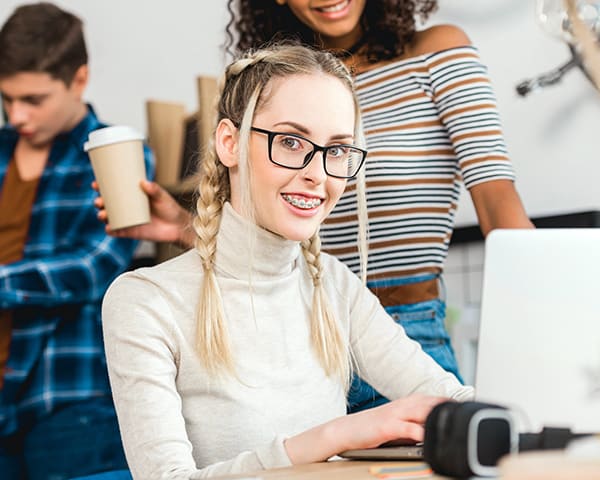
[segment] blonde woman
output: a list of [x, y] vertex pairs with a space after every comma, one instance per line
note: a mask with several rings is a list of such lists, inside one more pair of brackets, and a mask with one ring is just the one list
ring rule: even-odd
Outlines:
[[[212, 151], [202, 164], [195, 221], [195, 248], [161, 265], [125, 274], [114, 282], [104, 300], [103, 317], [109, 373], [128, 463], [135, 479], [184, 479], [245, 472], [324, 460], [346, 449], [375, 446], [396, 438], [423, 439], [423, 421], [432, 407], [444, 398], [466, 399], [472, 397], [472, 388], [462, 386], [453, 375], [444, 371], [389, 316], [359, 278], [333, 257], [320, 252], [319, 227], [341, 195], [349, 178], [358, 175], [365, 160], [357, 102], [348, 70], [332, 54], [296, 46], [276, 46], [248, 54], [229, 65], [224, 76]], [[364, 412], [346, 415], [346, 395], [353, 367], [393, 402]]]

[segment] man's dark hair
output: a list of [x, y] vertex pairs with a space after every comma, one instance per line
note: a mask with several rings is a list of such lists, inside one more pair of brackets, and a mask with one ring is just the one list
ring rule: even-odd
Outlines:
[[[280, 5], [272, 0], [228, 0], [228, 7], [231, 17], [227, 27], [227, 40], [225, 46], [230, 53], [258, 47], [272, 40], [293, 39], [318, 48], [323, 48], [321, 40], [313, 31], [296, 18], [287, 5]], [[415, 19], [417, 15], [423, 22], [437, 7], [437, 0], [367, 0], [361, 20], [363, 35], [360, 44], [364, 45], [366, 56], [371, 63], [395, 58], [403, 54], [407, 44], [411, 42], [416, 28]]]
[[69, 87], [78, 68], [88, 62], [87, 50], [84, 38], [82, 21], [77, 16], [65, 11], [50, 3], [44, 2], [17, 7], [0, 30], [0, 78], [6, 77], [25, 72], [47, 73], [54, 78], [62, 81]]

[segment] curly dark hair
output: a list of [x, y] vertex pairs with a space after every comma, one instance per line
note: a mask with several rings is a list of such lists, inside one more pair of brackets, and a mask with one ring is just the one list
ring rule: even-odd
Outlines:
[[[227, 38], [224, 46], [230, 54], [251, 48], [257, 48], [270, 41], [294, 40], [319, 48], [324, 47], [318, 35], [300, 21], [286, 5], [279, 5], [273, 0], [228, 0], [228, 9], [231, 16], [226, 28]], [[426, 20], [431, 13], [437, 9], [438, 4], [437, 0], [367, 0], [361, 19], [363, 34], [360, 44], [364, 46], [367, 59], [372, 62], [396, 58], [404, 53], [405, 46], [412, 41], [415, 31], [415, 17], [419, 16], [422, 21]]]

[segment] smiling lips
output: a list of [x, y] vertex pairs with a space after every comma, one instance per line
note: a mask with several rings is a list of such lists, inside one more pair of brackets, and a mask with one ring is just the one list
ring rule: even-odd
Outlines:
[[323, 199], [315, 197], [311, 198], [297, 196], [286, 194], [282, 194], [282, 196], [285, 201], [298, 208], [307, 210], [315, 208], [321, 205]]
[[342, 10], [347, 7], [350, 2], [350, 0], [344, 0], [334, 5], [323, 7], [318, 7], [314, 9], [324, 13], [334, 13]]

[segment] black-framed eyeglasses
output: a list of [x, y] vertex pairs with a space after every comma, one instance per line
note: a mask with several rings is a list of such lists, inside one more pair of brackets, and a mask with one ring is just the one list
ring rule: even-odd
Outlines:
[[326, 146], [321, 146], [300, 135], [291, 133], [275, 132], [251, 126], [251, 130], [268, 136], [268, 146], [269, 158], [271, 162], [281, 167], [298, 170], [305, 168], [312, 160], [316, 152], [322, 152], [324, 169], [327, 175], [337, 178], [349, 179], [357, 175], [367, 155], [367, 151], [353, 145], [341, 144]]

